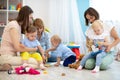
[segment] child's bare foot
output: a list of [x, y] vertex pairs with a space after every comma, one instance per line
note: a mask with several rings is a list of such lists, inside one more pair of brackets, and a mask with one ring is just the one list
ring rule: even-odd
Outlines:
[[46, 70], [46, 67], [42, 64], [40, 64], [40, 69], [42, 70]]

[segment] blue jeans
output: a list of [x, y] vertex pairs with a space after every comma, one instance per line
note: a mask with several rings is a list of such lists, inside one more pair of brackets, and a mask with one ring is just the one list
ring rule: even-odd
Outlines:
[[84, 56], [80, 63], [81, 66], [84, 66], [87, 60], [91, 58], [95, 58], [96, 60], [96, 66], [100, 66], [102, 62], [102, 58], [106, 56], [107, 54], [107, 53], [103, 51], [101, 52], [98, 54], [98, 53], [93, 55], [93, 52], [89, 53], [89, 54]]

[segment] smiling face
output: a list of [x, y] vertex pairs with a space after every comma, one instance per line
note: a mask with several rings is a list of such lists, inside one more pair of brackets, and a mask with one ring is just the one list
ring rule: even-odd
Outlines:
[[52, 38], [51, 37], [51, 42], [52, 46], [57, 47], [59, 44], [59, 42], [55, 40]]
[[86, 16], [86, 20], [87, 18], [89, 22], [92, 23], [95, 21], [95, 16], [92, 16], [88, 14]]
[[44, 30], [44, 28], [41, 28], [37, 27], [37, 29], [38, 35], [42, 35], [41, 34]]

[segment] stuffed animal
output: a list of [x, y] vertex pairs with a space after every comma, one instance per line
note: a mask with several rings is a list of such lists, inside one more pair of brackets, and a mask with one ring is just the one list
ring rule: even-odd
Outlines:
[[88, 52], [91, 52], [92, 51], [93, 41], [94, 40], [88, 39], [86, 41], [86, 45], [88, 49]]
[[14, 74], [12, 73], [21, 74], [29, 74], [33, 75], [40, 74], [40, 72], [31, 67], [30, 67], [18, 66], [20, 67], [16, 67], [15, 70], [8, 70], [8, 74]]
[[78, 61], [77, 61], [74, 63], [68, 65], [69, 68], [72, 68], [77, 69], [79, 67], [81, 59], [83, 58], [84, 54], [80, 54]]

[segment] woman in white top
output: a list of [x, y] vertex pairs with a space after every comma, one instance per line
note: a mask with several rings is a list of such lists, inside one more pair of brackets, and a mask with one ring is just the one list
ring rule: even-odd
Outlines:
[[[109, 26], [103, 23], [103, 27], [104, 31], [108, 32], [108, 38], [110, 39], [110, 43], [106, 48], [106, 52], [110, 52], [113, 47], [117, 45], [120, 41], [120, 40], [117, 33], [115, 29], [115, 27], [111, 26]], [[87, 26], [89, 26], [89, 24], [92, 24], [95, 20], [99, 20], [99, 13], [93, 8], [91, 7], [87, 9], [84, 14], [85, 21]], [[92, 27], [88, 27], [88, 30], [87, 28], [85, 35], [86, 33], [86, 38], [88, 39], [92, 39], [95, 35], [93, 30]], [[88, 65], [91, 65], [91, 63], [87, 64], [84, 66]], [[91, 69], [93, 68], [92, 66]], [[108, 66], [107, 64], [106, 66]]]
[[[109, 52], [110, 51], [112, 47], [116, 46], [119, 42], [120, 40], [114, 26], [109, 26], [104, 24], [103, 29], [104, 27], [104, 30], [109, 32], [109, 37], [113, 39], [111, 39], [111, 44], [107, 47], [106, 51]], [[99, 20], [99, 13], [93, 8], [91, 7], [87, 9], [84, 14], [85, 20], [87, 26], [90, 24], [88, 23], [92, 23], [96, 20]], [[91, 27], [89, 27], [86, 32], [86, 34], [87, 38], [91, 38], [91, 35], [94, 35], [94, 33]], [[114, 42], [113, 40], [114, 38]], [[90, 35], [89, 36], [89, 34], [90, 34]]]

